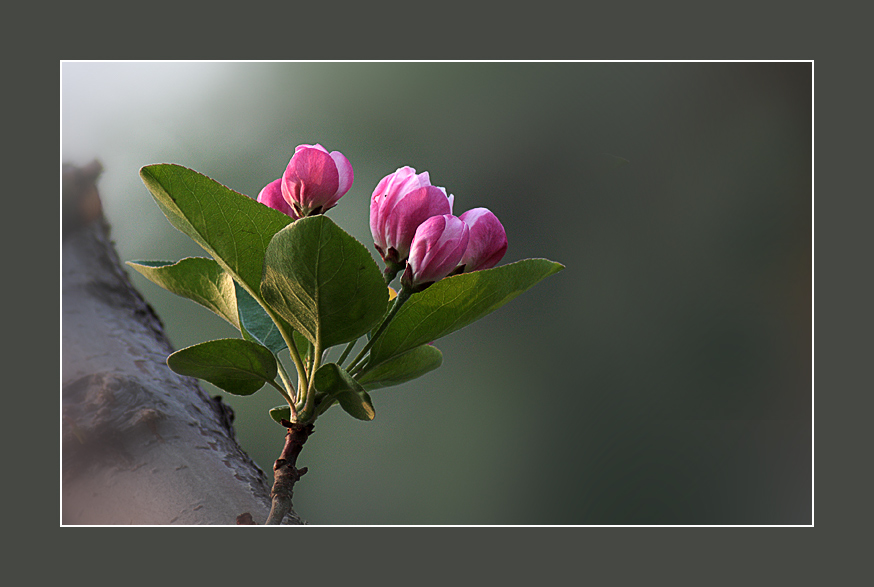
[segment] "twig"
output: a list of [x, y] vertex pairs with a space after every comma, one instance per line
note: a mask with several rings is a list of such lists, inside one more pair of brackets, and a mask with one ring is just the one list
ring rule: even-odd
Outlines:
[[274, 464], [274, 483], [271, 492], [272, 504], [266, 525], [279, 525], [289, 512], [293, 513], [292, 506], [293, 486], [307, 471], [307, 467], [296, 469], [296, 461], [307, 439], [314, 429], [313, 424], [300, 424], [282, 420], [281, 424], [288, 429], [285, 438], [285, 445], [279, 457]]

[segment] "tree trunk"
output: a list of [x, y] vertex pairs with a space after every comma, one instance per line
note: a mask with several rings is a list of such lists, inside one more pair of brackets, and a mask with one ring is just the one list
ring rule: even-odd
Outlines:
[[[171, 372], [164, 361], [172, 350], [158, 318], [130, 282], [109, 239], [109, 228], [102, 214], [95, 181], [101, 169], [97, 162], [82, 168], [65, 167], [63, 177], [62, 218], [62, 524], [207, 524], [264, 523], [270, 510], [270, 489], [268, 478], [238, 446], [232, 429], [233, 412], [219, 397], [209, 398], [194, 380]], [[292, 510], [285, 518], [286, 523], [302, 523]]]

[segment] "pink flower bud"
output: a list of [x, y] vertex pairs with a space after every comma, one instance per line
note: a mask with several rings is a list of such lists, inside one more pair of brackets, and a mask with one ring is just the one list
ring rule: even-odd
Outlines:
[[281, 191], [281, 185], [282, 179], [280, 178], [270, 183], [262, 189], [257, 198], [257, 201], [281, 212], [296, 220], [299, 218], [295, 211], [285, 200]]
[[461, 263], [463, 272], [471, 272], [494, 267], [503, 257], [506, 252], [508, 245], [506, 234], [502, 225], [494, 214], [486, 208], [474, 208], [462, 214], [459, 218], [466, 223], [470, 230], [470, 237], [467, 249], [462, 258]]
[[470, 231], [466, 223], [459, 218], [449, 214], [428, 218], [417, 228], [412, 241], [407, 267], [401, 279], [402, 286], [414, 292], [420, 291], [453, 272], [459, 264], [468, 245]]
[[445, 189], [431, 185], [428, 172], [416, 174], [415, 169], [407, 166], [401, 168], [381, 180], [374, 191], [371, 199], [370, 216], [370, 225], [375, 246], [387, 264], [401, 264], [409, 257], [410, 246], [417, 228], [426, 220], [434, 216], [451, 214], [454, 196], [447, 196]]
[[281, 191], [284, 198], [300, 217], [324, 213], [335, 205], [343, 195], [348, 192], [353, 182], [353, 170], [348, 160], [338, 151], [328, 152], [322, 145], [298, 145], [281, 179]]

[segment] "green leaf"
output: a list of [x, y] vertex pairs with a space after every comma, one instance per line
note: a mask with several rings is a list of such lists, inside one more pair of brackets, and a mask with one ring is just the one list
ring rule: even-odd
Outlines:
[[442, 354], [440, 350], [427, 344], [412, 349], [389, 359], [376, 366], [369, 368], [358, 375], [357, 380], [368, 390], [397, 385], [416, 378], [439, 367], [442, 363]]
[[237, 284], [236, 289], [236, 295], [241, 331], [244, 337], [248, 340], [262, 344], [276, 354], [288, 347], [275, 323], [268, 315], [261, 305], [247, 292]]
[[131, 261], [127, 264], [153, 282], [171, 292], [194, 301], [212, 311], [226, 320], [236, 328], [240, 328], [234, 282], [230, 275], [225, 271], [212, 259], [192, 257], [183, 259], [175, 263], [162, 261]]
[[360, 420], [373, 420], [375, 413], [370, 397], [362, 386], [347, 372], [341, 367], [334, 363], [327, 363], [318, 369], [314, 377], [315, 390], [326, 393], [337, 400], [340, 405], [347, 413]]
[[312, 349], [312, 344], [302, 335], [296, 331], [292, 331], [293, 340], [296, 347], [301, 357], [307, 357]]
[[291, 417], [291, 412], [290, 408], [287, 404], [285, 405], [277, 406], [269, 410], [270, 417], [278, 423], [281, 424], [283, 419], [289, 421], [290, 421]]
[[316, 346], [323, 349], [356, 339], [370, 330], [380, 321], [386, 310], [388, 293], [381, 271], [366, 248], [327, 217], [321, 215], [301, 219], [276, 233], [267, 248], [261, 291], [264, 300], [294, 328]]
[[543, 279], [563, 269], [563, 265], [544, 259], [528, 259], [490, 269], [462, 274], [440, 280], [423, 291], [412, 295], [401, 308], [371, 349], [368, 365], [377, 365], [410, 349], [435, 340], [459, 329], [483, 317], [507, 303]]
[[237, 395], [251, 395], [260, 389], [266, 383], [274, 382], [277, 372], [277, 363], [272, 352], [259, 344], [241, 339], [219, 339], [198, 344], [176, 351], [167, 358], [167, 365], [175, 372], [181, 375], [196, 377], [205, 380], [230, 393]]
[[[275, 323], [257, 301], [242, 288], [237, 285], [237, 296], [240, 315], [241, 330], [245, 338], [264, 345], [276, 354], [288, 347]], [[296, 348], [301, 357], [306, 357], [310, 349], [310, 342], [296, 331], [292, 330], [288, 323], [280, 317], [276, 317], [285, 327], [286, 331], [291, 333]]]
[[[195, 301], [219, 315], [240, 330], [245, 339], [265, 346], [275, 354], [285, 349], [286, 345], [275, 323], [257, 301], [244, 289], [214, 260], [205, 258], [187, 258], [175, 263], [164, 261], [131, 261], [127, 264], [155, 283], [171, 292]], [[306, 355], [309, 343], [299, 333], [293, 332], [296, 345], [302, 355]]]
[[143, 167], [140, 171], [141, 178], [172, 225], [190, 237], [207, 251], [212, 257], [253, 295], [260, 295], [259, 287], [263, 268], [264, 253], [273, 235], [292, 221], [289, 217], [249, 197], [234, 191], [206, 176], [182, 166], [170, 164], [157, 164]]

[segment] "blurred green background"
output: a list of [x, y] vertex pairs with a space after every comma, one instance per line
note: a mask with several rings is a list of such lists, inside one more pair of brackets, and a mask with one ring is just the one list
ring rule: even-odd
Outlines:
[[[567, 267], [485, 319], [438, 341], [445, 364], [419, 380], [372, 393], [377, 414], [373, 422], [356, 421], [336, 408], [320, 419], [298, 462], [311, 471], [295, 489], [296, 511], [313, 524], [810, 524], [812, 515], [812, 63], [106, 63], [70, 62], [62, 64], [62, 159], [81, 165], [96, 157], [106, 166], [99, 187], [121, 259], [175, 259], [206, 254], [167, 222], [138, 178], [140, 166], [162, 162], [184, 164], [254, 198], [265, 184], [280, 176], [296, 145], [316, 142], [347, 155], [355, 170], [354, 187], [328, 215], [373, 250], [368, 224], [369, 196], [380, 178], [405, 164], [430, 173], [433, 182], [455, 195], [455, 213], [483, 205], [497, 214], [508, 232], [509, 249], [503, 262], [544, 256]], [[161, 317], [175, 348], [236, 334], [221, 318], [128, 272]], [[268, 387], [251, 398], [225, 397], [235, 410], [238, 439], [263, 470], [270, 471], [285, 432], [266, 415], [282, 399]]]

